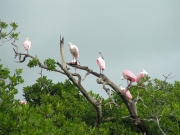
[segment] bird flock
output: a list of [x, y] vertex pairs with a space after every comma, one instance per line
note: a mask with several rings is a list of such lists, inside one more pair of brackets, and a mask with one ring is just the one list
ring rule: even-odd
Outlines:
[[[124, 70], [122, 73], [122, 77], [121, 78], [122, 80], [126, 79], [128, 84], [128, 86], [132, 85], [133, 82], [135, 82], [139, 83], [141, 79], [148, 75], [148, 74], [143, 68], [140, 73], [137, 76], [137, 78], [132, 72], [128, 70]], [[80, 62], [78, 61], [79, 55], [79, 51], [77, 46], [72, 44], [73, 43], [69, 42], [69, 48], [71, 55], [72, 53], [73, 59], [70, 63], [72, 65], [80, 65]], [[105, 69], [105, 61], [103, 57], [101, 52], [99, 52], [99, 56], [96, 61], [100, 69], [100, 74], [103, 74], [103, 72]], [[119, 90], [120, 88], [121, 92], [125, 93], [127, 99], [130, 100], [132, 99], [132, 95], [131, 95], [130, 91], [125, 88], [122, 87], [122, 84], [120, 84]], [[28, 55], [28, 50], [30, 49], [32, 44], [31, 43], [29, 39], [30, 38], [26, 38], [26, 41], [24, 41], [23, 45]], [[76, 74], [76, 71], [77, 67], [74, 67], [75, 71]]]

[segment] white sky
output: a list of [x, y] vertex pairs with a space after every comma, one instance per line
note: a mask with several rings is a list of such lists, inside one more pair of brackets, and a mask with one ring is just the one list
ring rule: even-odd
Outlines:
[[[168, 75], [171, 71], [173, 76], [177, 76], [167, 81], [172, 82], [175, 80], [180, 80], [180, 11], [180, 0], [174, 0], [114, 0], [116, 1], [101, 0], [97, 1], [93, 0], [89, 1], [81, 0], [54, 0], [48, 1], [38, 0], [24, 1], [0, 0], [0, 19], [8, 23], [15, 22], [19, 25], [17, 32], [21, 31], [19, 39], [16, 43], [19, 47], [19, 52], [26, 52], [23, 47], [23, 43], [26, 38], [29, 37], [32, 43], [32, 47], [28, 53], [34, 56], [37, 54], [39, 59], [42, 61], [48, 58], [54, 58], [55, 60], [60, 62], [59, 46], [59, 38], [61, 34], [65, 39], [66, 50], [68, 47], [68, 41], [78, 46], [80, 53], [79, 60], [83, 66], [87, 66], [98, 73], [99, 69], [96, 63], [96, 58], [100, 57], [97, 52], [101, 51], [106, 62], [106, 69], [103, 73], [107, 76], [116, 84], [122, 83], [124, 88], [126, 85], [126, 81], [121, 80], [122, 71], [127, 69], [132, 71], [136, 76], [143, 67], [152, 78], [164, 79], [162, 75]], [[18, 86], [19, 92], [16, 97], [17, 98], [23, 100], [22, 93], [23, 87], [34, 84], [39, 76], [40, 68], [29, 69], [27, 66], [28, 60], [24, 63], [14, 63], [14, 56], [13, 47], [9, 42], [0, 47], [0, 58], [2, 63], [10, 68], [12, 75], [16, 68], [23, 68], [23, 72], [22, 76], [25, 80], [24, 84]], [[87, 91], [92, 90], [97, 93], [106, 98], [107, 95], [102, 88], [102, 86], [96, 83], [96, 77], [89, 75], [83, 83]], [[66, 79], [63, 75], [43, 70], [43, 75], [48, 76], [48, 78], [53, 80], [54, 83], [58, 82], [62, 82]], [[72, 57], [68, 49], [65, 53], [66, 60], [71, 61]], [[82, 72], [77, 69], [77, 72], [84, 76], [86, 72]], [[70, 71], [74, 72], [74, 68]]]

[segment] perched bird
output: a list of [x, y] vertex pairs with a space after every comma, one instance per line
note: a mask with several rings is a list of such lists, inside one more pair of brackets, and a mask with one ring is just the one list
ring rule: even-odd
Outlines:
[[24, 101], [20, 101], [20, 104], [26, 104], [28, 102]]
[[130, 100], [132, 99], [132, 96], [129, 90], [127, 90], [121, 86], [123, 85], [121, 84], [120, 83], [120, 87], [119, 87], [121, 91], [125, 93], [127, 99]]
[[[74, 59], [69, 63], [72, 65], [80, 65], [79, 61], [77, 61]], [[78, 68], [74, 67], [75, 71], [76, 74], [76, 69]]]
[[132, 72], [128, 70], [124, 70], [122, 74], [123, 76], [121, 77], [122, 81], [124, 79], [126, 79], [128, 83], [129, 80], [130, 82], [129, 86], [130, 85], [132, 84], [132, 82], [136, 82], [136, 76], [135, 76], [133, 72], [132, 74]]
[[28, 50], [30, 49], [32, 44], [31, 43], [29, 40], [29, 38], [26, 38], [26, 42], [25, 40], [23, 44], [25, 49], [26, 49], [28, 55]]
[[138, 75], [136, 79], [136, 82], [139, 82], [141, 78], [143, 78], [147, 75], [149, 74], [143, 69], [142, 69], [140, 73]]
[[73, 43], [69, 42], [68, 46], [69, 44], [69, 49], [71, 53], [73, 56], [73, 62], [75, 58], [75, 64], [77, 61], [79, 60], [77, 60], [79, 56], [79, 52], [77, 46], [71, 44]]
[[102, 73], [103, 75], [103, 70], [105, 70], [105, 62], [101, 52], [99, 52], [99, 56], [100, 55], [98, 59], [96, 60], [98, 65], [100, 69], [100, 73], [101, 75], [101, 71], [102, 69]]

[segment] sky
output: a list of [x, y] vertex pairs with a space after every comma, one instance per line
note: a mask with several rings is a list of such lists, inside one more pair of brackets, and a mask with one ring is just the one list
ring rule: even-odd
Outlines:
[[[150, 77], [164, 80], [163, 75], [167, 75], [172, 72], [171, 77], [175, 76], [176, 77], [166, 80], [172, 84], [175, 80], [180, 81], [180, 7], [180, 0], [116, 0], [112, 1], [106, 0], [54, 0], [48, 1], [40, 0], [22, 1], [18, 0], [14, 1], [10, 0], [0, 0], [0, 20], [8, 23], [15, 22], [18, 24], [17, 32], [21, 31], [19, 39], [16, 43], [19, 48], [19, 52], [26, 52], [23, 47], [23, 43], [28, 36], [32, 44], [29, 54], [33, 56], [37, 55], [42, 64], [45, 59], [52, 58], [59, 62], [61, 61], [60, 56], [60, 48], [59, 44], [60, 36], [65, 38], [65, 59], [68, 63], [73, 59], [68, 49], [68, 43], [70, 42], [79, 48], [79, 61], [82, 66], [87, 66], [95, 72], [99, 72], [99, 68], [95, 60], [99, 57], [99, 51], [101, 51], [106, 63], [106, 67], [104, 74], [112, 81], [119, 86], [120, 82], [125, 88], [127, 84], [125, 80], [121, 80], [122, 72], [124, 70], [131, 70], [136, 76], [143, 69], [145, 69]], [[23, 69], [22, 77], [24, 78], [24, 83], [17, 86], [18, 90], [18, 94], [14, 97], [17, 99], [23, 100], [23, 87], [36, 83], [37, 78], [40, 77], [40, 67], [32, 68], [31, 69], [27, 67], [28, 59], [23, 63], [15, 63], [14, 56], [13, 47], [10, 42], [6, 42], [0, 48], [0, 56], [1, 62], [4, 66], [9, 68], [12, 75], [18, 67]], [[87, 91], [93, 90], [94, 93], [97, 93], [104, 98], [108, 97], [101, 85], [96, 83], [97, 78], [90, 74], [82, 83]], [[52, 79], [54, 83], [63, 82], [68, 78], [63, 75], [58, 73], [50, 72], [43, 70], [43, 75], [48, 77], [48, 79]], [[83, 71], [77, 70], [77, 71], [82, 77], [87, 73]], [[74, 72], [74, 68], [71, 68], [70, 72]]]

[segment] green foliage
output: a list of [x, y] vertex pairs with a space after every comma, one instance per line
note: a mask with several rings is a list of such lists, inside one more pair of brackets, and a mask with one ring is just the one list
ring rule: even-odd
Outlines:
[[18, 26], [17, 23], [14, 22], [10, 23], [10, 24], [14, 31], [15, 31]]
[[47, 66], [47, 70], [52, 70], [56, 68], [56, 64], [55, 66], [56, 63], [54, 59], [49, 59], [51, 58], [48, 59], [44, 61], [44, 65]]
[[[16, 33], [15, 30], [16, 30], [18, 26], [17, 23], [13, 22], [10, 23], [11, 30], [10, 31], [6, 31], [7, 27], [8, 29], [8, 24], [5, 22], [0, 20], [0, 40], [2, 40], [1, 44], [0, 45], [1, 45], [5, 42], [9, 41], [13, 39], [18, 40], [19, 33]], [[5, 39], [7, 40], [4, 40]]]
[[39, 60], [37, 59], [31, 59], [33, 60], [29, 60], [29, 62], [27, 66], [31, 68], [32, 67], [34, 67], [38, 65]]
[[0, 27], [1, 29], [5, 29], [9, 26], [8, 25], [7, 23], [0, 20]]
[[[134, 125], [134, 121], [130, 118], [128, 109], [116, 93], [112, 93], [114, 100], [119, 106], [119, 107], [112, 105], [110, 99], [104, 99], [98, 94], [96, 94], [91, 91], [89, 93], [94, 99], [98, 100], [102, 99], [102, 112], [103, 116], [102, 120], [105, 120], [109, 118], [114, 118], [110, 121], [101, 123], [98, 128], [93, 128], [96, 117], [96, 110], [70, 81], [66, 79], [65, 83], [59, 82], [54, 85], [53, 81], [44, 76], [37, 79], [35, 84], [23, 88], [24, 92], [24, 96], [28, 104], [19, 104], [19, 101], [14, 99], [14, 95], [18, 92], [16, 88], [17, 85], [24, 82], [21, 76], [22, 69], [16, 69], [14, 75], [10, 75], [10, 72], [8, 68], [4, 68], [2, 64], [0, 64], [0, 131], [0, 135], [10, 134], [12, 135], [21, 134], [25, 134], [29, 135], [34, 134], [48, 134], [52, 135], [57, 134], [67, 135], [72, 134], [83, 135], [81, 134], [90, 135], [106, 135], [117, 134], [139, 135], [140, 133], [139, 129]], [[166, 134], [175, 134], [180, 133], [180, 82], [176, 81], [172, 84], [156, 79], [151, 80], [151, 77], [147, 77], [138, 83], [138, 85], [130, 88], [131, 94], [133, 95], [133, 99], [138, 96], [142, 98], [144, 102], [138, 101], [137, 106], [137, 111], [139, 116], [146, 124], [150, 134], [155, 135], [161, 134], [156, 122], [157, 118], [159, 119], [159, 125]], [[53, 63], [50, 58], [46, 62], [46, 67], [48, 63]], [[147, 90], [142, 88], [146, 86]]]
[[10, 38], [18, 40], [18, 38], [19, 34], [17, 33], [12, 32], [10, 35]]

